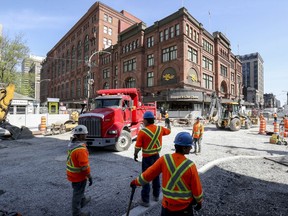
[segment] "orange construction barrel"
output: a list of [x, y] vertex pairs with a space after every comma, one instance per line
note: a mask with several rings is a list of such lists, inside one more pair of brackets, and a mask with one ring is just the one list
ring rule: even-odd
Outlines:
[[288, 132], [288, 118], [284, 118], [284, 126], [285, 132]]
[[40, 131], [46, 131], [46, 118], [47, 117], [43, 116], [41, 118]]
[[266, 120], [264, 118], [260, 118], [260, 121], [259, 134], [266, 134]]
[[273, 123], [274, 125], [274, 133], [280, 134], [279, 133], [279, 124], [275, 122]]

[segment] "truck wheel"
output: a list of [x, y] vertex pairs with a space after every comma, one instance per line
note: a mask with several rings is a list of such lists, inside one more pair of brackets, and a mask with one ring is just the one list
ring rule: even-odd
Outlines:
[[241, 122], [238, 118], [234, 118], [234, 120], [233, 118], [230, 124], [230, 130], [232, 131], [236, 131], [240, 130], [241, 126]]
[[118, 140], [114, 147], [114, 150], [119, 152], [122, 151], [127, 150], [130, 146], [132, 144], [132, 140], [129, 132], [124, 130], [123, 130], [119, 138], [118, 139]]
[[245, 122], [245, 129], [250, 129], [252, 125], [251, 120], [250, 122], [249, 120]]

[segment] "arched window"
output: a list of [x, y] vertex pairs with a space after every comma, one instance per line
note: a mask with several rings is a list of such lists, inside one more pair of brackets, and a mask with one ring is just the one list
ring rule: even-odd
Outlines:
[[105, 82], [103, 86], [103, 89], [109, 89], [109, 85], [108, 82]]
[[131, 77], [130, 77], [126, 79], [125, 82], [125, 86], [123, 87], [130, 88], [135, 88], [136, 86], [136, 82], [135, 78]]

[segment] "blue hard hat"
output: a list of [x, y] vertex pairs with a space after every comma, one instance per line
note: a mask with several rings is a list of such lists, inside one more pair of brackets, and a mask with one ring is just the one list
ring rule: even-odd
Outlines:
[[154, 114], [150, 111], [146, 111], [143, 116], [144, 119], [154, 119]]
[[191, 134], [190, 134], [187, 132], [181, 132], [177, 134], [174, 141], [175, 145], [184, 146], [192, 146], [192, 138]]

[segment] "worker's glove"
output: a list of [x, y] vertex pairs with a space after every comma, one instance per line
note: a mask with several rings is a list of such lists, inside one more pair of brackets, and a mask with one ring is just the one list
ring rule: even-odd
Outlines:
[[92, 177], [90, 177], [89, 179], [88, 177], [89, 185], [90, 187], [93, 183]]
[[132, 188], [136, 188], [137, 184], [137, 180], [135, 179], [131, 181], [130, 186]]
[[194, 208], [195, 211], [199, 211], [202, 207], [202, 203], [198, 203]]
[[138, 161], [138, 154], [134, 154], [134, 159], [137, 163]]

